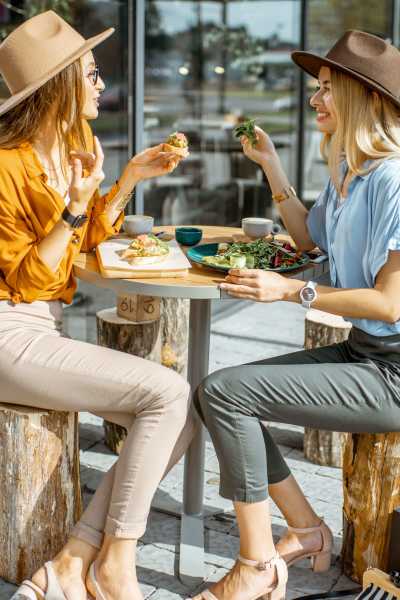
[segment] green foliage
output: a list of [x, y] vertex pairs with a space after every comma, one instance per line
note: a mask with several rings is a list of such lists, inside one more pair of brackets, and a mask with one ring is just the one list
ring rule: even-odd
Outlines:
[[9, 9], [11, 18], [11, 23], [0, 25], [0, 39], [2, 40], [23, 21], [48, 10], [53, 10], [59, 14], [64, 19], [69, 22], [73, 22], [73, 6], [77, 3], [72, 0], [27, 0], [22, 8], [14, 6], [12, 0], [0, 0], [0, 4]]
[[340, 36], [348, 29], [359, 29], [385, 38], [391, 36], [391, 0], [347, 0], [311, 0], [309, 4], [309, 48], [322, 52], [326, 52]]
[[63, 18], [68, 21], [72, 21], [72, 0], [30, 0], [30, 2], [26, 3], [25, 14], [25, 18], [30, 18], [35, 15], [43, 12], [47, 10], [53, 10], [59, 14]]

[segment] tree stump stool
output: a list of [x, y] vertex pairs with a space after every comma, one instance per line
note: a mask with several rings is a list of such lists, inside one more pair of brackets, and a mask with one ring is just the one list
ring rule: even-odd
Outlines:
[[[160, 300], [156, 298], [140, 296], [125, 296], [118, 297], [117, 307], [97, 312], [97, 340], [99, 345], [115, 349], [148, 359], [173, 369], [184, 375], [187, 367], [187, 351], [189, 308], [189, 301], [185, 300], [164, 298]], [[118, 454], [126, 437], [126, 429], [119, 425], [104, 421], [105, 437], [106, 445], [114, 452]], [[148, 309], [152, 302], [155, 308]], [[147, 304], [147, 312], [143, 307]]]
[[394, 510], [400, 506], [400, 433], [390, 433], [386, 434], [353, 434], [349, 435], [345, 446], [343, 472], [344, 502], [343, 521], [344, 525], [342, 555], [344, 573], [356, 582], [361, 582], [364, 571], [370, 566], [386, 571], [388, 566], [391, 521]]
[[189, 321], [190, 301], [186, 299], [172, 298], [161, 298], [161, 316], [162, 346], [161, 359], [162, 365], [173, 369], [183, 376], [187, 376], [188, 344], [188, 337], [189, 333], [188, 329]]
[[80, 517], [82, 509], [79, 470], [78, 422], [76, 413], [60, 412], [14, 405], [0, 404], [0, 577], [16, 585], [32, 575], [38, 568], [57, 554], [65, 543], [72, 527]]
[[[311, 349], [329, 345], [347, 340], [352, 325], [341, 317], [314, 309], [307, 310], [305, 321], [305, 340], [304, 345], [305, 349]], [[343, 449], [347, 434], [313, 429], [311, 428], [305, 428], [304, 441], [304, 454], [307, 459], [316, 464], [328, 466], [342, 467], [343, 459]]]

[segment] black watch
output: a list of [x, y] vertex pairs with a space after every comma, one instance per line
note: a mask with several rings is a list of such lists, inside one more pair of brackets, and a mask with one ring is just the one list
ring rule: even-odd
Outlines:
[[71, 228], [76, 229], [80, 227], [88, 220], [88, 216], [86, 214], [82, 214], [77, 216], [71, 214], [67, 207], [63, 210], [61, 217], [67, 223], [68, 223]]

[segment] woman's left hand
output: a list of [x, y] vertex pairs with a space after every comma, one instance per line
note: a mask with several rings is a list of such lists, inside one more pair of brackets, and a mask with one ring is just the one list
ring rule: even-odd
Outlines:
[[238, 298], [262, 302], [271, 302], [285, 300], [292, 290], [292, 280], [288, 279], [277, 273], [255, 269], [231, 269], [224, 283], [220, 284], [220, 288], [225, 291], [231, 296]]
[[157, 146], [149, 148], [134, 156], [128, 163], [130, 171], [138, 181], [165, 175], [172, 172], [178, 165], [181, 159], [176, 153], [164, 151], [164, 144], [160, 144]]

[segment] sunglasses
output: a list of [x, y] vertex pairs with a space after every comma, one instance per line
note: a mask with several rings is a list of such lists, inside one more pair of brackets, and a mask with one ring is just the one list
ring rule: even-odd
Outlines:
[[87, 73], [87, 76], [93, 85], [96, 85], [98, 81], [99, 77], [99, 67], [95, 67], [94, 69]]

